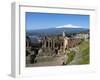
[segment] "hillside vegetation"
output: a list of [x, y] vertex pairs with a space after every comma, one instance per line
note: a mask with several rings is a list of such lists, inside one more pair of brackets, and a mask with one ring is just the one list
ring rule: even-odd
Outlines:
[[79, 46], [80, 51], [82, 55], [82, 58], [79, 62], [79, 64], [89, 64], [89, 41], [85, 41], [81, 42], [81, 44]]

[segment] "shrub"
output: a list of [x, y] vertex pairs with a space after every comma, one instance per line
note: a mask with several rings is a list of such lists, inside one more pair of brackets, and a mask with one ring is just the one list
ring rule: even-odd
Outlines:
[[67, 53], [68, 58], [66, 62], [66, 64], [70, 63], [74, 58], [75, 56], [75, 52], [74, 51], [70, 51], [70, 53]]

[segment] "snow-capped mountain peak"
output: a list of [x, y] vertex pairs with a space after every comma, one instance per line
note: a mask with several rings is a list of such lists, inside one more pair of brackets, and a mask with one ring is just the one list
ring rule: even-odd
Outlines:
[[82, 26], [78, 26], [70, 24], [66, 24], [68, 25], [58, 26], [55, 28], [82, 28]]

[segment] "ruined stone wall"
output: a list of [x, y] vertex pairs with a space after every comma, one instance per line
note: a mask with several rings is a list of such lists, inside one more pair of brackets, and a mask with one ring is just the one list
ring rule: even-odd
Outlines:
[[70, 38], [68, 41], [68, 48], [70, 48], [74, 47], [79, 44], [79, 42], [82, 40], [79, 38]]
[[[61, 37], [54, 36], [56, 37], [52, 36], [54, 37], [45, 37], [41, 40], [42, 44], [41, 50], [43, 51], [40, 53], [44, 53], [46, 56], [46, 54], [50, 55], [56, 53], [55, 51], [59, 52], [59, 50], [63, 50], [62, 54], [63, 53], [65, 53], [65, 50], [71, 48], [75, 47], [78, 43], [79, 45], [79, 42], [82, 40], [79, 38], [71, 38], [65, 37], [59, 36]], [[27, 46], [28, 48], [29, 45], [28, 40], [27, 42], [26, 40]]]

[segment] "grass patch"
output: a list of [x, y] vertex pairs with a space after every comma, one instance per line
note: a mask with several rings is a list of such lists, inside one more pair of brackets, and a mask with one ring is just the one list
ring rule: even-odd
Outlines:
[[90, 58], [89, 53], [89, 42], [83, 41], [79, 46], [81, 54], [82, 54], [82, 58], [79, 62], [79, 64], [89, 64], [89, 56]]
[[87, 41], [82, 41], [79, 46], [80, 51], [84, 51], [85, 49], [89, 47], [89, 42]]

